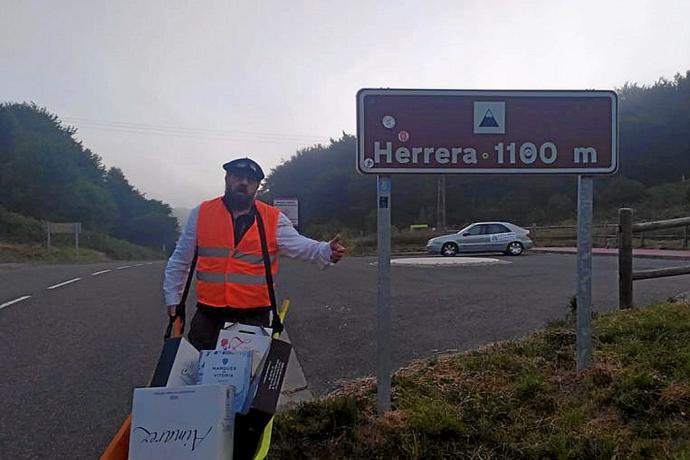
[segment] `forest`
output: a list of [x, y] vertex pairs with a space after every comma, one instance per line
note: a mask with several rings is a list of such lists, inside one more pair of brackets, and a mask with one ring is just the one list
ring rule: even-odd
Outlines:
[[[676, 76], [671, 80], [661, 79], [649, 86], [629, 83], [618, 89], [619, 114], [620, 169], [616, 175], [595, 178], [595, 220], [613, 222], [616, 218], [617, 208], [625, 206], [633, 207], [638, 218], [668, 218], [688, 215], [690, 200], [690, 148], [690, 71]], [[375, 177], [359, 175], [355, 170], [356, 136], [344, 133], [339, 139], [332, 139], [328, 145], [317, 145], [301, 150], [271, 171], [262, 189], [263, 198], [269, 202], [274, 197], [295, 197], [299, 199], [301, 222], [305, 231], [314, 235], [347, 229], [357, 234], [374, 232], [376, 227]], [[486, 175], [478, 176], [446, 175], [446, 222], [449, 227], [457, 227], [470, 222], [484, 220], [507, 220], [523, 226], [555, 224], [573, 222], [576, 218], [577, 176], [528, 176]], [[429, 175], [393, 176], [391, 204], [393, 225], [399, 229], [415, 224], [437, 225], [438, 176]]]
[[[105, 168], [100, 157], [75, 138], [76, 129], [63, 124], [58, 116], [32, 103], [6, 103], [0, 105], [0, 215], [18, 215], [38, 221], [81, 222], [85, 230], [153, 248], [172, 248], [179, 232], [179, 226], [170, 206], [162, 201], [148, 198], [126, 179], [124, 172], [116, 167]], [[594, 220], [614, 222], [618, 207], [633, 207], [638, 218], [669, 218], [688, 215], [690, 208], [690, 147], [690, 71], [669, 80], [663, 78], [651, 85], [628, 83], [617, 89], [619, 97], [620, 169], [616, 175], [595, 178]], [[300, 230], [315, 237], [341, 230], [360, 235], [374, 232], [376, 227], [375, 194], [375, 177], [358, 174], [355, 169], [356, 139], [352, 134], [344, 133], [326, 145], [314, 145], [295, 152], [292, 157], [271, 170], [261, 188], [259, 197], [270, 203], [274, 197], [296, 197], [300, 204]], [[446, 180], [446, 223], [449, 228], [480, 220], [507, 220], [523, 226], [571, 223], [576, 219], [576, 176], [477, 176], [447, 175]], [[437, 225], [438, 176], [428, 175], [392, 177], [392, 223], [398, 230], [414, 224]], [[11, 224], [0, 226], [0, 239], [6, 238]]]
[[[36, 221], [67, 222], [81, 222], [84, 230], [106, 235], [140, 245], [158, 249], [172, 246], [177, 238], [178, 226], [176, 218], [171, 215], [171, 207], [161, 201], [148, 198], [134, 187], [117, 166], [106, 169], [100, 156], [90, 150], [75, 139], [76, 128], [63, 125], [58, 116], [35, 104], [0, 104], [0, 211], [0, 215], [18, 214]], [[6, 229], [4, 233], [13, 235], [14, 240], [31, 240], [30, 235], [21, 235]]]

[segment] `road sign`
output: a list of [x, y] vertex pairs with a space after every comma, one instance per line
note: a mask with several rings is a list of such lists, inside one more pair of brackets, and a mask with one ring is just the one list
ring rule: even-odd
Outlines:
[[81, 231], [81, 223], [61, 223], [49, 222], [49, 231], [54, 234], [66, 233], [70, 234], [71, 233], [77, 233]]
[[550, 174], [612, 174], [618, 169], [617, 97], [614, 91], [522, 91], [363, 89], [357, 93], [357, 135], [358, 139], [357, 168], [363, 174], [486, 174], [529, 173]]
[[74, 233], [75, 239], [75, 248], [77, 257], [79, 257], [79, 233], [81, 233], [81, 222], [71, 223], [57, 223], [46, 221], [47, 239], [47, 246], [49, 250], [51, 247], [51, 234], [65, 234]]
[[292, 222], [293, 226], [298, 227], [299, 223], [299, 206], [298, 199], [294, 198], [275, 198], [273, 201], [273, 205], [281, 210], [286, 216]]

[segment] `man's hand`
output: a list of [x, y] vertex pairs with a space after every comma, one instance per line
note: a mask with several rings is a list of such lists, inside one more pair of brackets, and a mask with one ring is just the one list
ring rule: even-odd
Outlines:
[[340, 239], [340, 235], [336, 235], [329, 243], [331, 251], [331, 256], [330, 258], [331, 262], [336, 263], [343, 257], [346, 251], [345, 247], [339, 243]]
[[167, 307], [168, 315], [172, 317], [174, 317], [176, 314], [177, 305], [168, 305]]

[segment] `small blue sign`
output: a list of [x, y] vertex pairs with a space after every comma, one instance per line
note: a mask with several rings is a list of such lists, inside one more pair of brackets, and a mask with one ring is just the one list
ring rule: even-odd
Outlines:
[[378, 189], [379, 193], [385, 194], [389, 192], [390, 192], [391, 187], [390, 186], [390, 178], [388, 177], [378, 177], [377, 181], [378, 183]]

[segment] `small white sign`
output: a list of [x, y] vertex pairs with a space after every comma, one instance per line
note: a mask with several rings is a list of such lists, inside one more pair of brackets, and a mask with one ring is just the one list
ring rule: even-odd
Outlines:
[[394, 117], [389, 115], [383, 116], [382, 123], [385, 128], [391, 129], [395, 127], [396, 123], [396, 121]]
[[292, 222], [293, 226], [298, 227], [299, 221], [298, 217], [299, 215], [299, 206], [298, 199], [294, 198], [275, 198], [273, 201], [273, 205], [281, 210], [286, 216]]
[[474, 102], [474, 134], [505, 134], [505, 102]]

